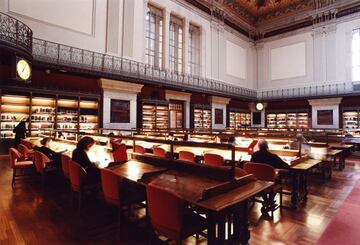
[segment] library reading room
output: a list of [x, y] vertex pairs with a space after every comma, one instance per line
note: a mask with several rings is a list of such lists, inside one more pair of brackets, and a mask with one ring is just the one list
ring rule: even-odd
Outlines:
[[360, 0], [42, 0], [0, 0], [0, 245], [72, 245], [83, 244], [176, 245], [360, 245]]

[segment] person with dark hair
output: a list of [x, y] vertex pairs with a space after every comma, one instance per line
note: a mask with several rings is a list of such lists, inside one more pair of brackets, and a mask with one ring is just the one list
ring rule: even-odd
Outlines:
[[25, 119], [27, 120], [23, 120], [19, 123], [16, 126], [13, 130], [13, 133], [15, 133], [14, 147], [17, 148], [20, 143], [21, 139], [25, 139], [26, 137], [27, 130], [26, 127], [26, 122], [29, 122], [29, 118]]
[[253, 162], [258, 163], [262, 163], [270, 165], [275, 168], [280, 169], [285, 169], [289, 168], [289, 165], [285, 162], [278, 156], [277, 155], [270, 152], [269, 151], [268, 142], [265, 140], [260, 140], [258, 143], [259, 151], [257, 151], [253, 153], [250, 161]]
[[53, 140], [49, 137], [45, 137], [40, 141], [41, 147], [35, 146], [34, 149], [35, 150], [40, 152], [47, 156], [52, 162], [51, 166], [52, 165], [54, 167], [60, 166], [61, 160], [61, 155], [59, 155], [63, 152], [59, 153], [54, 151], [49, 148], [52, 141]]
[[81, 138], [77, 144], [76, 149], [73, 151], [72, 156], [72, 160], [79, 164], [80, 165], [86, 170], [87, 174], [87, 179], [91, 181], [98, 182], [100, 179], [100, 172], [98, 168], [96, 163], [91, 162], [87, 154], [87, 153], [95, 143], [94, 139], [88, 136], [86, 136]]

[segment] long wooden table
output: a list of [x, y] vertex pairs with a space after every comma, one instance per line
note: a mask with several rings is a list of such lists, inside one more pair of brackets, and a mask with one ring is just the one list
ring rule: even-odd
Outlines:
[[[98, 168], [103, 168], [108, 167], [109, 163], [114, 162], [113, 155], [110, 148], [105, 147], [107, 146], [94, 145], [90, 150], [91, 151], [87, 152], [89, 159], [93, 162], [98, 163]], [[72, 157], [72, 152], [76, 147], [76, 142], [67, 141], [61, 140], [53, 140], [50, 144], [49, 148], [52, 150], [56, 152], [61, 152], [65, 150], [67, 150], [66, 151], [62, 153], [70, 157]], [[40, 142], [42, 138], [38, 137], [30, 137], [25, 139], [26, 140], [40, 147], [41, 146]]]
[[296, 209], [300, 203], [305, 202], [307, 201], [308, 187], [308, 174], [311, 169], [317, 166], [322, 162], [321, 160], [311, 159], [307, 159], [305, 160], [300, 162], [290, 167], [289, 169], [292, 181], [292, 190], [289, 192], [284, 192], [285, 194], [289, 194], [291, 195], [291, 199], [292, 209]]
[[[250, 178], [234, 180], [235, 181], [219, 179], [217, 176], [211, 177], [200, 174], [195, 171], [186, 171], [183, 169], [167, 169], [162, 166], [155, 166], [151, 164], [137, 160], [132, 160], [109, 168], [121, 178], [146, 186], [150, 181], [159, 187], [164, 188], [173, 192], [194, 206], [201, 207], [207, 215], [208, 227], [208, 244], [247, 244], [250, 237], [250, 232], [248, 228], [248, 209], [247, 204], [248, 199], [270, 187], [274, 183], [255, 180]], [[232, 222], [234, 229], [228, 229], [228, 233], [225, 232], [225, 227], [226, 221]], [[209, 196], [204, 194], [209, 192]], [[198, 164], [195, 168], [199, 168]]]

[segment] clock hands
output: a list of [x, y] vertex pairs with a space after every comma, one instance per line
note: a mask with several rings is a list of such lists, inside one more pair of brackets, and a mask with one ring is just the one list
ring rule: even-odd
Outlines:
[[24, 72], [26, 65], [24, 64], [22, 71], [23, 72]]

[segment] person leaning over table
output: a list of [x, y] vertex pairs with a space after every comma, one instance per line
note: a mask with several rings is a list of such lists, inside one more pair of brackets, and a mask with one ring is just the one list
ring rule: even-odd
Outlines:
[[275, 168], [278, 169], [285, 169], [289, 168], [289, 165], [285, 162], [278, 156], [274, 154], [269, 151], [268, 143], [267, 141], [263, 139], [258, 142], [258, 146], [259, 150], [253, 153], [250, 161], [253, 162], [258, 163], [262, 163], [270, 165]]
[[47, 156], [52, 162], [52, 164], [51, 166], [55, 167], [60, 166], [61, 160], [61, 155], [58, 153], [54, 151], [49, 148], [51, 143], [52, 139], [48, 137], [45, 137], [40, 141], [41, 147], [35, 146], [34, 149], [35, 150], [40, 152]]
[[79, 164], [80, 165], [85, 169], [87, 173], [87, 178], [86, 176], [87, 181], [94, 182], [99, 182], [100, 180], [100, 171], [98, 168], [96, 163], [91, 162], [87, 154], [87, 153], [95, 143], [94, 139], [88, 136], [85, 136], [81, 138], [77, 144], [76, 148], [72, 153], [72, 160]]

